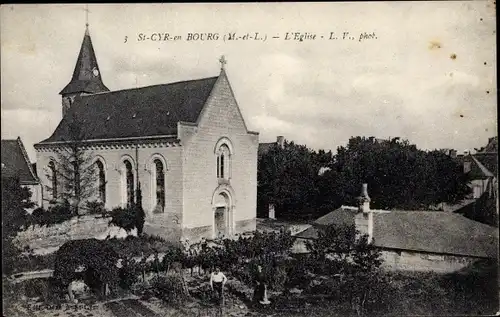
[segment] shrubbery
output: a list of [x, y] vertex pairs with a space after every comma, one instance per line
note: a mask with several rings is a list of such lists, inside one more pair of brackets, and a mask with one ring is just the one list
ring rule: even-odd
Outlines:
[[[306, 276], [309, 274], [328, 277], [321, 281], [316, 280], [317, 284], [306, 288], [307, 292], [316, 294], [320, 293], [331, 295], [340, 304], [349, 304], [350, 310], [358, 315], [364, 315], [368, 311], [374, 309], [380, 311], [387, 305], [389, 298], [386, 291], [389, 287], [389, 282], [381, 272], [380, 267], [382, 263], [380, 251], [367, 242], [367, 235], [361, 235], [356, 231], [354, 226], [339, 226], [331, 225], [319, 231], [318, 238], [306, 245], [311, 254], [299, 260], [297, 269], [292, 269], [290, 273], [295, 274], [299, 273], [305, 280], [315, 280]], [[296, 278], [292, 278], [291, 283], [294, 279], [297, 284]]]
[[[75, 280], [83, 279], [86, 285], [88, 286], [99, 295], [104, 295], [103, 285], [109, 284], [111, 289], [118, 284], [118, 269], [116, 265], [119, 258], [119, 256], [110, 245], [99, 240], [93, 239], [86, 239], [84, 240], [74, 240], [66, 242], [56, 253], [56, 258], [54, 268], [54, 279], [61, 285], [65, 287]], [[81, 267], [84, 272], [77, 272]]]
[[66, 200], [64, 203], [52, 206], [47, 210], [41, 207], [35, 209], [32, 213], [28, 218], [28, 223], [31, 225], [47, 226], [47, 227], [62, 223], [71, 219], [74, 215], [68, 202]]
[[112, 219], [110, 220], [109, 224], [115, 225], [119, 227], [124, 229], [125, 231], [129, 232], [135, 228], [137, 228], [138, 235], [141, 235], [142, 233], [145, 220], [145, 214], [143, 208], [139, 206], [135, 205], [129, 208], [124, 208], [118, 207], [113, 209], [110, 213]]
[[184, 283], [180, 275], [168, 275], [166, 276], [158, 276], [153, 278], [152, 283], [152, 288], [156, 297], [161, 299], [167, 302], [174, 303], [181, 303], [189, 297], [184, 287]]
[[31, 195], [31, 191], [25, 187], [21, 187], [20, 182], [18, 178], [12, 178], [2, 177], [1, 182], [2, 223], [2, 270], [4, 274], [8, 274], [14, 271], [17, 267], [19, 258], [21, 255], [21, 251], [14, 245], [13, 240], [14, 238], [21, 229], [27, 227], [28, 212], [25, 209], [34, 207], [34, 203], [30, 201]]
[[122, 260], [122, 266], [119, 270], [119, 286], [124, 289], [129, 289], [139, 280], [139, 276], [141, 272], [140, 265], [135, 262], [132, 258], [126, 258]]
[[93, 200], [95, 201], [90, 201], [86, 203], [86, 207], [88, 215], [89, 214], [99, 214], [103, 216], [101, 217], [105, 217], [108, 215], [108, 211], [105, 209], [104, 204], [104, 203], [99, 201]]

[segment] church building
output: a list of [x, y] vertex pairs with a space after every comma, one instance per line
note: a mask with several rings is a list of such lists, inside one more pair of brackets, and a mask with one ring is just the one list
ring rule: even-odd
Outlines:
[[116, 91], [110, 91], [103, 82], [87, 26], [72, 78], [60, 93], [62, 97], [62, 119], [51, 136], [35, 145], [37, 156], [37, 172], [44, 187], [54, 190], [44, 190], [43, 205], [47, 208], [50, 203], [59, 199], [64, 188], [56, 170], [57, 151], [61, 151], [71, 140], [72, 125], [77, 121], [84, 137], [81, 143], [94, 162], [96, 176], [94, 197], [88, 200], [102, 201], [107, 209], [130, 206], [136, 199], [136, 188], [140, 187], [142, 194], [141, 202], [146, 214], [144, 232], [173, 241], [184, 239], [196, 241], [202, 238], [230, 237], [236, 234], [255, 230], [257, 195], [257, 165], [259, 134], [248, 130], [236, 100], [224, 67], [226, 62], [223, 56], [220, 60], [221, 70], [218, 76]]

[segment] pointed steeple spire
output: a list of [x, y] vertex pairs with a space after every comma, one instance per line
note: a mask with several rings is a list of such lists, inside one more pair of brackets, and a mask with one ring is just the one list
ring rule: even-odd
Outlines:
[[76, 63], [72, 78], [70, 82], [60, 93], [63, 96], [71, 94], [89, 94], [109, 91], [109, 89], [105, 86], [103, 82], [93, 47], [90, 35], [87, 20], [85, 33], [79, 54]]

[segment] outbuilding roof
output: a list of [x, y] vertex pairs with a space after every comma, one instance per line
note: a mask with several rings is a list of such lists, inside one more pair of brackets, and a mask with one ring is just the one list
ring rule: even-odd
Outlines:
[[[373, 218], [373, 233], [374, 245], [384, 249], [393, 249], [445, 254], [490, 258], [496, 258], [498, 253], [498, 230], [493, 227], [471, 220], [461, 215], [449, 212], [431, 211], [374, 211]], [[316, 220], [314, 226], [296, 235], [297, 238], [308, 239], [316, 239], [320, 229], [331, 224], [344, 225], [353, 225], [355, 216], [358, 208], [343, 206]]]

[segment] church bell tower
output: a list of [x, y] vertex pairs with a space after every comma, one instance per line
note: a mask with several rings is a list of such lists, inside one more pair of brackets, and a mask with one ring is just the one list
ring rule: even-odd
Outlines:
[[109, 90], [102, 81], [101, 75], [91, 40], [87, 22], [85, 33], [81, 47], [71, 81], [65, 86], [63, 90], [59, 93], [62, 97], [62, 115], [64, 117], [74, 101], [76, 96], [81, 95], [91, 94], [110, 91]]

